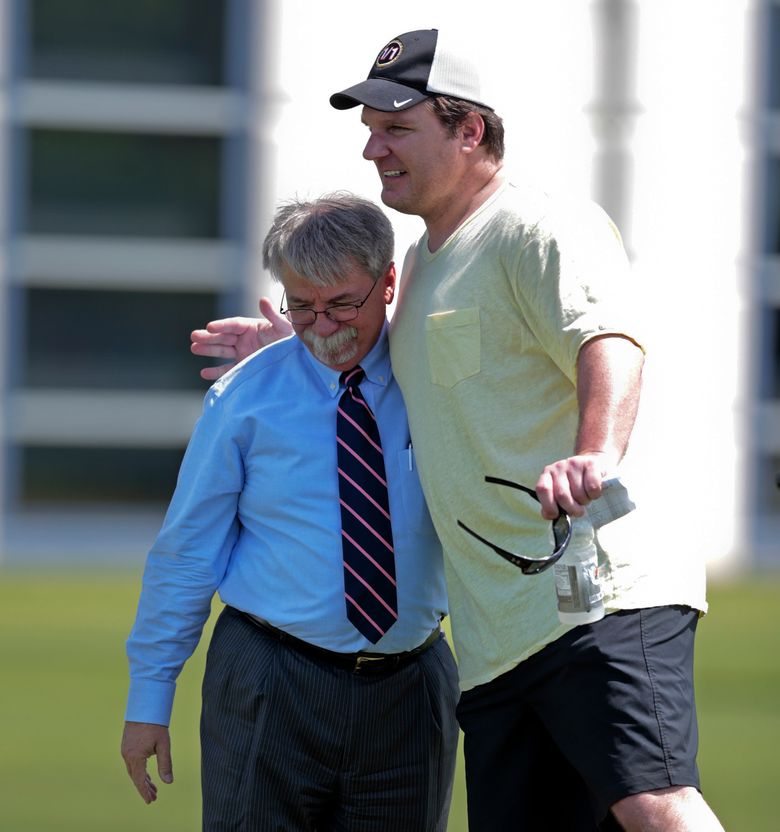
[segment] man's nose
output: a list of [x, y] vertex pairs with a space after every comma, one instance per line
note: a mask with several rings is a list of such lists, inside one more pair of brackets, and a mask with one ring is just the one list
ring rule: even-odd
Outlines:
[[325, 314], [318, 314], [315, 321], [311, 326], [312, 331], [317, 335], [321, 337], [326, 337], [332, 334], [340, 327], [340, 323], [332, 320]]
[[369, 137], [363, 151], [363, 158], [367, 160], [372, 161], [386, 156], [389, 152], [385, 142], [376, 134], [372, 133]]

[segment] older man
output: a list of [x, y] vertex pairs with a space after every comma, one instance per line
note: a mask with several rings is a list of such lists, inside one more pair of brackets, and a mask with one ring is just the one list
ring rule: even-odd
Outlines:
[[395, 293], [392, 228], [380, 209], [363, 199], [339, 194], [309, 202], [291, 202], [278, 210], [264, 246], [264, 262], [285, 288], [286, 316], [297, 335], [272, 346], [239, 365], [211, 389], [189, 445], [165, 523], [148, 557], [136, 623], [128, 641], [131, 681], [122, 751], [131, 778], [147, 804], [156, 798], [156, 788], [146, 770], [146, 760], [156, 753], [162, 781], [172, 781], [168, 729], [176, 677], [197, 643], [215, 591], [227, 605], [214, 628], [204, 680], [201, 731], [204, 830], [352, 830], [356, 832], [445, 832], [455, 758], [457, 679], [454, 660], [438, 627], [446, 609], [440, 549], [421, 492], [402, 399], [390, 367], [384, 311]]

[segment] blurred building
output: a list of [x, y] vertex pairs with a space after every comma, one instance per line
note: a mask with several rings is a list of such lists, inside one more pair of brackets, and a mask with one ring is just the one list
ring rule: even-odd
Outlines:
[[[202, 362], [187, 353], [189, 331], [216, 316], [250, 312], [264, 280], [256, 256], [270, 205], [300, 189], [312, 195], [342, 186], [376, 198], [374, 173], [356, 163], [361, 145], [345, 127], [344, 116], [319, 110], [330, 89], [354, 81], [353, 55], [372, 51], [388, 34], [434, 24], [505, 44], [493, 50], [507, 64], [505, 99], [521, 109], [514, 72], [531, 43], [511, 31], [496, 33], [491, 19], [475, 20], [472, 3], [432, 2], [423, 13], [416, 1], [398, 0], [386, 22], [366, 19], [357, 0], [334, 6], [306, 0], [0, 0], [0, 314], [2, 318], [0, 445], [0, 558], [12, 563], [142, 558], [158, 527], [206, 386], [197, 376]], [[699, 377], [693, 397], [683, 367], [669, 392], [664, 436], [680, 435], [671, 458], [684, 470], [686, 446], [717, 465], [718, 444], [736, 437], [721, 484], [710, 470], [698, 471], [708, 498], [674, 514], [678, 525], [704, 524], [711, 535], [722, 539], [723, 515], [739, 518], [734, 542], [753, 563], [780, 565], [780, 492], [773, 483], [780, 466], [780, 0], [740, 0], [733, 7], [640, 0], [590, 0], [596, 69], [588, 108], [579, 115], [594, 130], [593, 195], [615, 217], [641, 270], [658, 282], [658, 296], [679, 306], [662, 317], [665, 325], [711, 326], [713, 340], [722, 334], [697, 304], [725, 307], [745, 346], [740, 374], [750, 380], [745, 390], [725, 371], [721, 388], [676, 430], [687, 400], [718, 385], [719, 357], [730, 350], [730, 337], [718, 343], [719, 356], [708, 361], [700, 330], [688, 362]], [[750, 207], [749, 234], [735, 236], [717, 283], [678, 262], [680, 275], [665, 267], [667, 227], [683, 228], [687, 219], [671, 219], [668, 202], [712, 202], [705, 185], [689, 176], [702, 146], [689, 147], [697, 93], [676, 88], [673, 73], [696, 63], [700, 45], [742, 37], [730, 29], [743, 16], [748, 36], [739, 72], [748, 91], [740, 114], [724, 105], [706, 77], [713, 60], [696, 74], [703, 108], [716, 101], [724, 121], [743, 124], [742, 145], [750, 162], [742, 190]], [[567, 128], [554, 120], [559, 109], [576, 112], [581, 103], [569, 102], [545, 111], [543, 129], [565, 153]], [[552, 0], [558, 11], [545, 31], [563, 32], [579, 2]], [[650, 105], [637, 88], [637, 76], [662, 78]], [[289, 74], [276, 94], [268, 77], [277, 64]], [[669, 178], [665, 192], [652, 188], [663, 166]], [[570, 179], [588, 165], [557, 166]], [[721, 421], [705, 438], [709, 415]], [[515, 140], [524, 132], [522, 119], [511, 131]], [[657, 146], [661, 134], [673, 151]], [[535, 78], [536, 65], [519, 77]], [[397, 230], [410, 218], [394, 217]], [[738, 257], [740, 280], [731, 277]], [[558, 40], [543, 44], [553, 54]]]
[[251, 89], [249, 49], [261, 50], [255, 26], [264, 4], [238, 0], [176, 0], [97, 3], [90, 0], [8, 0], [2, 4], [3, 80], [0, 108], [2, 121], [3, 505], [3, 550], [7, 559], [140, 556], [148, 546], [173, 487], [182, 451], [200, 409], [205, 385], [196, 372], [203, 362], [188, 354], [189, 330], [236, 310], [248, 277], [244, 247], [253, 204], [245, 192], [259, 151], [247, 126], [256, 92]]
[[749, 412], [747, 431], [749, 450], [745, 505], [754, 558], [761, 564], [780, 565], [780, 487], [776, 487], [776, 478], [780, 477], [780, 2], [776, 0], [754, 2], [751, 12], [756, 56], [752, 107], [746, 116], [746, 141], [750, 149], [750, 235], [745, 267], [745, 284], [750, 303], [749, 344], [749, 366], [745, 368], [750, 377], [750, 397], [753, 405]]

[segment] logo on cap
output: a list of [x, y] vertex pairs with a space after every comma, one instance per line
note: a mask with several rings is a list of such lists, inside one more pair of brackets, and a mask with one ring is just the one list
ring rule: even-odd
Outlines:
[[400, 41], [396, 39], [387, 44], [380, 52], [376, 60], [376, 67], [381, 69], [393, 63], [401, 54], [403, 50], [403, 45]]

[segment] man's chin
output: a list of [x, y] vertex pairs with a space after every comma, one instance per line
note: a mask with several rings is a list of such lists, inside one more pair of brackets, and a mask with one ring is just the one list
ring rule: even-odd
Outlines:
[[402, 195], [390, 189], [383, 187], [380, 196], [382, 202], [388, 207], [401, 213], [408, 214], [413, 214], [415, 213]]
[[342, 366], [347, 365], [351, 367], [357, 356], [357, 348], [355, 348], [338, 354], [332, 358], [331, 363], [332, 366]]
[[338, 368], [345, 365], [354, 360], [357, 354], [357, 344], [350, 347], [333, 352], [328, 350], [320, 350], [309, 345], [315, 357], [322, 363], [332, 368]]

